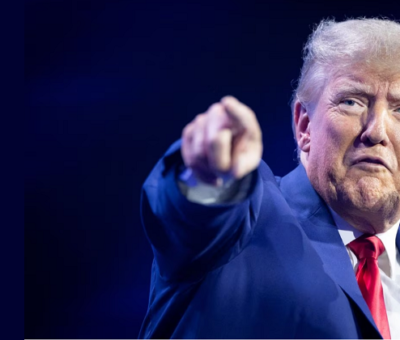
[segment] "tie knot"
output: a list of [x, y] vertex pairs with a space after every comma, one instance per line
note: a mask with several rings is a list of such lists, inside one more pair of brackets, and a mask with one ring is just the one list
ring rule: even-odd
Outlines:
[[385, 249], [383, 243], [378, 237], [365, 234], [348, 244], [349, 247], [357, 257], [360, 260], [366, 258], [372, 258], [376, 259], [383, 253]]

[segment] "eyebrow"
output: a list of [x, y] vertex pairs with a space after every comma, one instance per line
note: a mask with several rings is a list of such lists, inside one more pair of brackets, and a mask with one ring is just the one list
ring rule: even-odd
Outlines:
[[[356, 95], [360, 96], [369, 97], [370, 98], [375, 96], [375, 95], [371, 87], [371, 86], [366, 85], [361, 83], [356, 83], [358, 84], [348, 84], [340, 86], [339, 84], [337, 91], [336, 89], [333, 94], [334, 98], [336, 98], [351, 95]], [[400, 102], [400, 91], [392, 91], [388, 93], [388, 100], [392, 102]]]
[[400, 91], [396, 91], [398, 92], [389, 92], [388, 97], [389, 101], [396, 102], [396, 103], [400, 103]]
[[360, 84], [353, 84], [339, 85], [335, 91], [334, 92], [334, 96], [336, 97], [344, 95], [361, 95], [369, 97], [373, 97], [375, 95], [374, 94], [371, 87], [370, 86], [359, 83]]

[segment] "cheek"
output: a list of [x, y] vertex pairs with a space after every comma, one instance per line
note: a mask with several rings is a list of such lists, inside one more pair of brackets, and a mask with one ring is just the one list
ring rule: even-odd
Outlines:
[[327, 119], [320, 123], [319, 127], [311, 137], [311, 149], [310, 156], [312, 156], [312, 160], [318, 167], [322, 171], [334, 172], [336, 173], [345, 171], [344, 167], [346, 154], [348, 151], [352, 149], [354, 142], [358, 135], [360, 130], [360, 122], [345, 116], [336, 115], [331, 117], [326, 117], [332, 119]]
[[400, 137], [397, 141], [396, 139], [395, 151], [395, 155], [397, 162], [397, 169], [395, 178], [397, 190], [400, 192]]
[[397, 168], [400, 173], [400, 125], [399, 123], [398, 132], [397, 130], [395, 135], [394, 142], [394, 150], [397, 161]]
[[329, 121], [322, 125], [320, 129], [318, 129], [312, 139], [312, 144], [316, 152], [316, 157], [320, 157], [322, 159], [335, 159], [339, 157], [344, 154], [348, 147], [349, 143], [351, 144], [349, 137], [351, 133], [346, 125], [342, 124], [338, 124], [338, 122], [333, 122]]

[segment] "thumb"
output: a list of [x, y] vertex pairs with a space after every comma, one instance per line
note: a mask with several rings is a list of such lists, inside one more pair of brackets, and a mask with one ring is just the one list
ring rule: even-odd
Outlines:
[[242, 152], [237, 155], [233, 161], [232, 168], [232, 174], [235, 179], [240, 179], [248, 174], [257, 168], [261, 160], [261, 156], [260, 156], [256, 153], [248, 153]]
[[233, 162], [232, 174], [235, 179], [241, 179], [247, 172], [247, 167], [245, 154], [239, 154]]

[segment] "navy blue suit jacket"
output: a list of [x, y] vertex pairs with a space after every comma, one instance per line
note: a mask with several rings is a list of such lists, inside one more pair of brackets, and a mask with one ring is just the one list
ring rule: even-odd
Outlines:
[[[141, 338], [381, 338], [367, 306], [358, 287], [349, 257], [327, 206], [310, 184], [304, 168], [300, 166], [283, 178], [275, 177], [264, 161], [253, 173], [253, 181], [248, 197], [240, 203], [206, 206], [190, 202], [180, 192], [176, 180], [182, 160], [179, 141], [172, 145], [165, 155], [156, 165], [144, 184], [142, 192], [142, 221], [154, 253], [148, 311], [139, 334]], [[400, 238], [398, 233], [396, 245], [399, 249]]]

